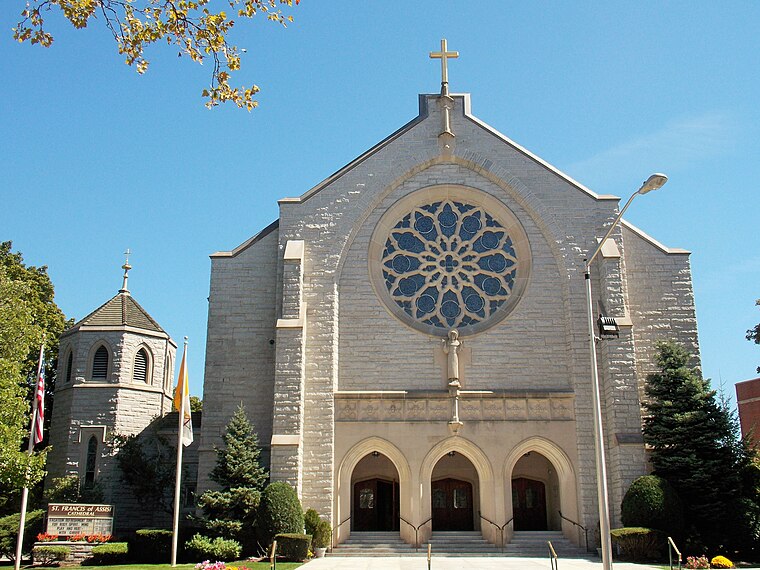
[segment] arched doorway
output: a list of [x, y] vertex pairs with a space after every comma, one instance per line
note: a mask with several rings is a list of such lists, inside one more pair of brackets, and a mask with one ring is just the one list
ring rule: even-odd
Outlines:
[[374, 531], [398, 531], [400, 522], [399, 517], [399, 477], [397, 469], [390, 459], [377, 451], [373, 451], [362, 458], [357, 464], [353, 471], [351, 479], [352, 485], [352, 515], [351, 530], [359, 532]]
[[475, 519], [475, 514], [479, 511], [477, 503], [479, 495], [477, 471], [471, 461], [465, 456], [454, 451], [450, 451], [438, 460], [433, 470], [431, 480], [431, 503], [432, 531], [471, 531], [476, 529], [479, 523]]
[[559, 483], [556, 471], [550, 461], [543, 455], [536, 451], [528, 451], [516, 463], [512, 471], [511, 484], [512, 508], [515, 531], [534, 531], [561, 530], [559, 490]]

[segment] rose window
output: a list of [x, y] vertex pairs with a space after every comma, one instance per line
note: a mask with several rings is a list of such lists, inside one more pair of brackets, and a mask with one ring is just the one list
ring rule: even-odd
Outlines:
[[389, 230], [382, 252], [382, 273], [385, 285], [393, 302], [415, 321], [435, 328], [446, 329], [457, 328], [467, 332], [467, 328], [489, 319], [509, 299], [515, 285], [519, 262], [513, 241], [505, 227], [482, 207], [451, 199], [447, 199], [414, 208]]

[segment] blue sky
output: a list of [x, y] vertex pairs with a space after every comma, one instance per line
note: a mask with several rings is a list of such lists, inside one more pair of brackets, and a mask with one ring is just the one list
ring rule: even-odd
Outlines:
[[80, 32], [51, 14], [48, 27], [57, 39], [49, 50], [12, 41], [11, 32], [24, 1], [6, 0], [0, 6], [0, 73], [5, 85], [0, 103], [0, 240], [11, 239], [29, 264], [47, 265], [56, 288], [56, 300], [68, 317], [81, 318], [120, 288], [124, 249], [132, 249], [130, 287], [135, 297], [180, 344], [184, 334], [190, 337], [190, 375], [193, 393], [201, 395], [211, 252], [232, 249], [278, 217], [276, 199], [301, 194], [417, 115], [417, 94], [439, 91], [440, 63], [427, 58], [444, 36], [461, 57], [449, 65], [451, 92], [470, 92], [474, 115], [598, 193], [628, 197], [652, 171], [666, 172], [671, 180], [662, 190], [635, 201], [626, 218], [665, 245], [690, 249], [704, 372], [716, 385], [722, 380], [733, 396], [733, 383], [756, 376], [760, 349], [743, 338], [746, 330], [760, 321], [760, 254], [758, 224], [760, 165], [760, 33], [760, 2], [432, 2], [363, 2], [303, 0], [292, 12], [297, 20], [285, 30], [263, 20], [241, 23], [234, 39], [247, 50], [239, 83], [260, 85], [260, 107], [249, 114], [233, 107], [206, 110], [200, 96], [211, 71], [162, 46], [150, 50], [151, 69], [143, 77], [123, 64], [107, 31], [96, 22]]

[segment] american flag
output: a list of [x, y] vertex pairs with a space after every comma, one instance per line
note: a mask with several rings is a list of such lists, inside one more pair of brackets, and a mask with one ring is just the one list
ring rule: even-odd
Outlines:
[[45, 388], [44, 375], [41, 370], [38, 377], [35, 399], [34, 439], [35, 444], [42, 442], [43, 437], [44, 413], [44, 400]]

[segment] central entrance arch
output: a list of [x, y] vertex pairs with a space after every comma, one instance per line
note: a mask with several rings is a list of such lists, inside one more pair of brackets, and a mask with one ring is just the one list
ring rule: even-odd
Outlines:
[[465, 456], [454, 451], [450, 451], [438, 460], [433, 470], [431, 480], [431, 505], [432, 531], [470, 531], [475, 530], [476, 522], [474, 516], [479, 509], [474, 504], [478, 498], [479, 482], [478, 473], [470, 460]]

